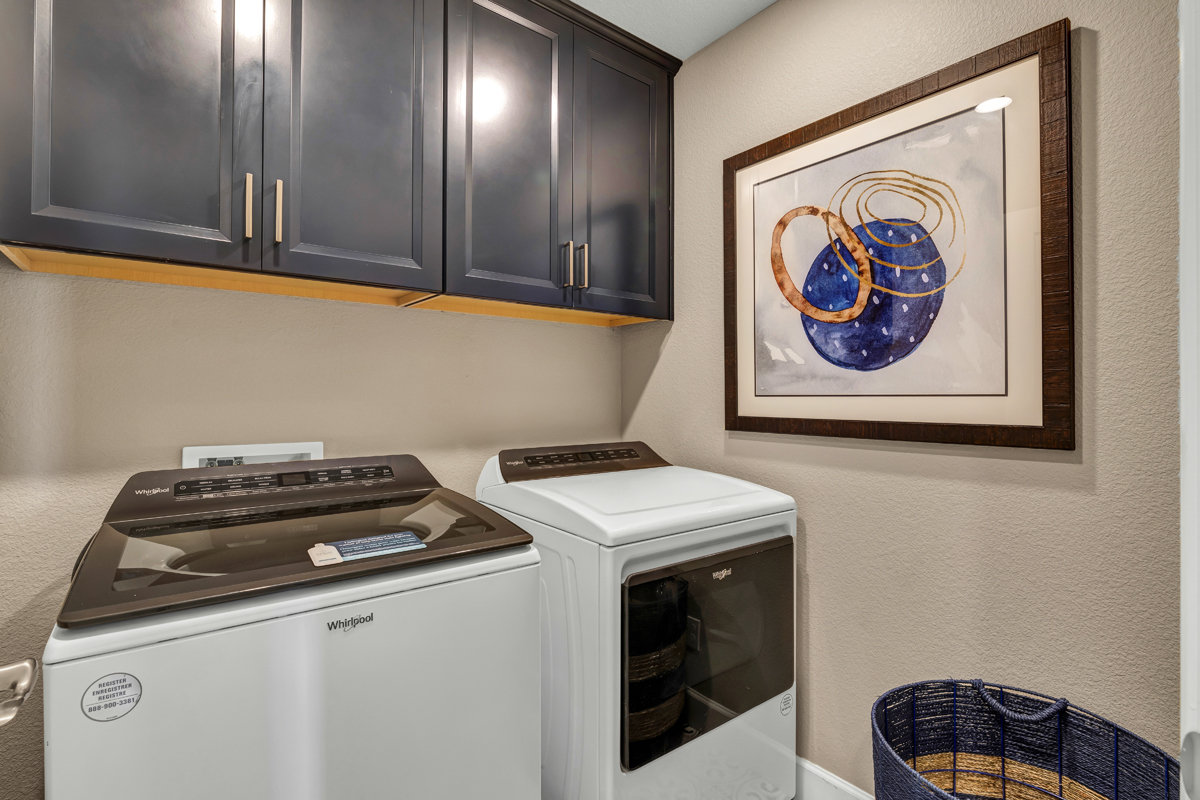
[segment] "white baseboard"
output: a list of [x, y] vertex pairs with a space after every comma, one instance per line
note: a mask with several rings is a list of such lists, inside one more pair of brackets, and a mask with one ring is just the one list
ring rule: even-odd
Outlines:
[[875, 800], [872, 795], [842, 778], [803, 758], [797, 756], [796, 776], [797, 800]]

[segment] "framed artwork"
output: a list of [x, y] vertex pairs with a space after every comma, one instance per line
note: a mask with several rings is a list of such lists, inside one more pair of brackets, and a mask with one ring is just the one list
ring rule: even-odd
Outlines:
[[1063, 449], [1074, 449], [1074, 395], [1069, 20], [1063, 20], [727, 159], [724, 163], [726, 430]]

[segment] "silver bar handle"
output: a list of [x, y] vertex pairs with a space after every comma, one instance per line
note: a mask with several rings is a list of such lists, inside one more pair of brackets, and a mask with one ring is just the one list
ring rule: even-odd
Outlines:
[[30, 658], [0, 667], [0, 691], [11, 691], [14, 696], [0, 703], [0, 728], [12, 721], [28, 696], [35, 686], [38, 673], [38, 662], [34, 659]]
[[564, 284], [564, 288], [574, 286], [574, 271], [575, 249], [573, 240], [569, 240], [566, 245], [569, 265], [569, 275], [568, 279]]
[[253, 238], [253, 173], [246, 173], [245, 178], [245, 238], [249, 239]]
[[589, 288], [590, 278], [588, 251], [588, 243], [584, 242], [581, 247], [583, 258], [583, 281], [579, 288], [585, 289]]
[[275, 243], [282, 243], [283, 239], [283, 181], [280, 179], [276, 181], [275, 230]]

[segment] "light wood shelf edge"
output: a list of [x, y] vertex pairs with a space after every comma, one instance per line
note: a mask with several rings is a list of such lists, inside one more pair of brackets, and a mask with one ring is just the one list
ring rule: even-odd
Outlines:
[[29, 259], [20, 248], [0, 244], [0, 252], [21, 269], [27, 271], [31, 269], [31, 263]]
[[375, 287], [347, 285], [254, 272], [244, 272], [129, 259], [4, 246], [0, 246], [0, 250], [23, 271], [162, 284], [366, 303], [393, 306], [404, 306], [427, 297], [431, 293]]
[[575, 309], [554, 308], [499, 301], [435, 294], [427, 292], [342, 284], [255, 272], [230, 270], [20, 247], [0, 244], [0, 251], [22, 271], [181, 286], [186, 286], [363, 303], [606, 327], [614, 327], [650, 321], [640, 317], [613, 315]]
[[650, 321], [646, 318], [613, 315], [575, 309], [547, 307], [500, 301], [445, 295], [432, 295], [410, 305], [411, 308], [504, 317], [588, 325], [604, 327], [614, 327]]

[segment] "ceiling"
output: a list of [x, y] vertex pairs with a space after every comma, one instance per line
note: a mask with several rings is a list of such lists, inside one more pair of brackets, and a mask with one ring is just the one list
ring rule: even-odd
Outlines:
[[775, 0], [574, 0], [577, 4], [619, 27], [681, 59], [685, 59], [692, 55], [773, 3]]

